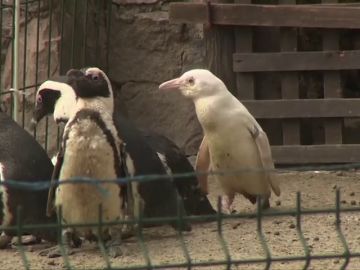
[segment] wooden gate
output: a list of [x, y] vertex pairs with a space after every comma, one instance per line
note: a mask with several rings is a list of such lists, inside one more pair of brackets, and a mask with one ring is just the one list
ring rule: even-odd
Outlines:
[[[251, 4], [251, 0], [243, 0], [236, 3], [198, 3], [171, 3], [169, 12], [171, 22], [180, 23], [201, 23], [209, 26], [206, 31], [207, 53], [209, 69], [222, 78], [230, 89], [235, 89], [234, 93], [260, 122], [269, 135], [276, 164], [337, 163], [360, 162], [360, 129], [358, 129], [358, 139], [349, 143], [344, 143], [343, 128], [344, 119], [360, 117], [360, 98], [344, 97], [341, 76], [341, 71], [360, 69], [360, 49], [343, 50], [339, 44], [341, 30], [360, 29], [360, 5], [352, 4], [334, 4], [338, 1], [323, 0], [321, 5], [317, 4], [296, 5], [296, 0], [278, 0], [285, 5], [261, 5]], [[304, 74], [317, 72], [322, 75], [322, 93], [315, 98], [301, 97], [299, 75], [302, 71]], [[277, 49], [264, 52], [254, 52], [254, 37], [260, 26], [264, 29], [276, 29], [279, 45]], [[256, 92], [256, 85], [260, 83], [264, 73], [279, 79], [279, 95], [274, 98], [261, 99]], [[302, 29], [315, 29], [321, 37], [319, 50], [311, 51], [305, 49], [299, 50], [298, 45], [299, 36]], [[301, 138], [309, 130], [303, 120], [321, 123], [322, 139], [314, 140], [306, 145]], [[273, 86], [269, 85], [268, 91], [275, 91]], [[309, 129], [315, 129], [316, 125], [312, 124]]]

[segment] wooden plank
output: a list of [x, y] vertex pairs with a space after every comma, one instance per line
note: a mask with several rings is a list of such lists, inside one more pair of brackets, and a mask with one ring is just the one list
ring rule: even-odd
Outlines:
[[[321, 28], [335, 28], [356, 29], [360, 28], [360, 7], [339, 5], [257, 5], [253, 4], [249, 5], [231, 4], [215, 4], [211, 6], [212, 16], [212, 23], [220, 25], [257, 26], [284, 27], [298, 27]], [[169, 15], [171, 22], [180, 23], [206, 23], [208, 20], [207, 6], [202, 3], [183, 3], [177, 2], [170, 4]]]
[[360, 98], [349, 99], [335, 98], [333, 99], [302, 99], [280, 100], [246, 100], [242, 101], [243, 104], [255, 118], [266, 119], [271, 119], [282, 118], [286, 119], [295, 118], [315, 118], [324, 117], [328, 118], [341, 117], [360, 117]]
[[[208, 25], [204, 27], [204, 33], [205, 49], [207, 65], [208, 69], [221, 79], [225, 84], [229, 90], [234, 91], [236, 90], [236, 76], [232, 69], [232, 55], [235, 50], [235, 45], [233, 28], [229, 26], [221, 27], [214, 25]], [[220, 2], [225, 3], [230, 1], [228, 0], [211, 0], [212, 3], [216, 2]], [[213, 16], [209, 13], [210, 18]]]
[[314, 51], [292, 52], [257, 53], [236, 53], [232, 56], [234, 60], [233, 65], [234, 72], [253, 72], [276, 71], [295, 71], [318, 70], [351, 70], [360, 68], [360, 50], [342, 51], [329, 49], [324, 51]]
[[[341, 89], [341, 81], [339, 72], [327, 71], [323, 74], [324, 78], [324, 98], [336, 98], [342, 96]], [[342, 130], [343, 124], [342, 119], [328, 119], [325, 123], [325, 144], [333, 144], [342, 143]], [[323, 50], [335, 50], [339, 49], [339, 33], [335, 30], [328, 30], [323, 32]], [[337, 3], [337, 0], [322, 0], [322, 3]]]
[[[253, 74], [249, 73], [236, 73], [236, 97], [241, 100], [255, 99], [255, 95], [254, 82]], [[235, 39], [235, 48], [236, 52], [241, 53], [248, 52], [252, 52], [253, 48], [253, 32], [251, 27], [246, 27], [238, 28], [238, 27], [234, 29]], [[247, 4], [251, 3], [251, 0], [242, 0], [241, 3], [243, 4]], [[241, 1], [236, 1], [239, 2]]]
[[[299, 89], [298, 74], [291, 72], [283, 72], [281, 76], [281, 91], [283, 99], [299, 99]], [[282, 122], [282, 129], [283, 145], [295, 145], [300, 144], [300, 123], [298, 119], [284, 119]], [[297, 30], [293, 28], [282, 28], [281, 33], [280, 47], [282, 52], [297, 51]], [[278, 4], [296, 4], [296, 0], [280, 0]]]
[[331, 163], [347, 163], [360, 162], [360, 144], [349, 144], [347, 145], [337, 144], [335, 145], [297, 145], [275, 146], [271, 146], [273, 157], [275, 164], [305, 164], [318, 163], [322, 164]]

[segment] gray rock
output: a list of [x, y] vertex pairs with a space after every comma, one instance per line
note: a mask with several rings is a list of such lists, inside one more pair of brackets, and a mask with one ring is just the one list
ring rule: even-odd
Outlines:
[[112, 33], [109, 69], [109, 76], [116, 86], [114, 91], [118, 91], [117, 99], [121, 101], [127, 109], [128, 115], [140, 128], [153, 130], [170, 138], [189, 155], [196, 154], [199, 145], [202, 137], [202, 131], [197, 119], [192, 102], [188, 101], [178, 93], [163, 93], [158, 91], [158, 85], [162, 82], [181, 75], [184, 71], [194, 68], [203, 68], [204, 49], [202, 39], [202, 33], [199, 27], [168, 23], [168, 13], [161, 11], [144, 12], [135, 14], [131, 8], [116, 9], [112, 17]]

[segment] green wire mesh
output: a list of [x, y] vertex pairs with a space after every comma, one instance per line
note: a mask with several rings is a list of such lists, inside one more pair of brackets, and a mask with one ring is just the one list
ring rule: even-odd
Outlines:
[[[91, 226], [101, 232], [104, 226], [122, 225], [126, 224], [135, 225], [136, 230], [134, 236], [140, 247], [141, 253], [137, 255], [144, 257], [144, 265], [127, 265], [112, 267], [111, 260], [105, 247], [105, 243], [100, 239], [97, 244], [107, 269], [165, 269], [177, 268], [192, 269], [196, 267], [224, 266], [225, 269], [231, 269], [235, 266], [263, 263], [265, 269], [270, 269], [274, 263], [300, 261], [304, 262], [303, 269], [309, 269], [310, 264], [317, 260], [344, 259], [343, 265], [339, 265], [338, 269], [346, 269], [351, 259], [360, 257], [360, 252], [351, 252], [341, 227], [341, 214], [352, 213], [360, 213], [360, 207], [341, 207], [340, 191], [337, 187], [335, 192], [334, 208], [304, 209], [301, 205], [301, 194], [297, 192], [295, 199], [295, 208], [287, 210], [271, 209], [265, 211], [261, 209], [260, 196], [258, 199], [256, 211], [244, 213], [235, 213], [230, 215], [222, 213], [220, 198], [218, 198], [216, 215], [191, 216], [185, 216], [179, 210], [177, 217], [159, 218], [144, 218], [140, 214], [139, 218], [110, 222], [103, 221], [103, 215], [101, 206], [99, 206], [99, 222], [90, 224], [63, 224], [59, 221], [54, 224], [23, 224], [21, 208], [18, 208], [16, 216], [17, 224], [9, 227], [0, 227], [0, 229], [9, 229], [16, 230], [18, 241], [16, 247], [20, 255], [25, 269], [31, 269], [26, 253], [26, 248], [22, 245], [20, 236], [25, 232], [35, 229], [56, 229], [58, 233], [58, 243], [66, 269], [79, 269], [71, 264], [72, 258], [66, 254], [61, 233], [64, 228], [77, 228]], [[174, 239], [179, 240], [184, 262], [174, 263], [157, 263], [153, 262], [144, 233], [147, 223], [165, 224], [174, 220], [178, 221], [179, 226], [183, 219], [191, 222], [198, 221], [215, 222], [217, 237], [223, 253], [223, 259], [215, 260], [194, 260], [182, 232], [175, 233]], [[342, 247], [340, 252], [328, 254], [312, 254], [302, 229], [302, 217], [320, 215], [323, 214], [332, 214], [335, 218], [334, 226]], [[278, 256], [272, 255], [271, 249], [268, 244], [268, 240], [264, 232], [263, 221], [270, 217], [296, 217], [296, 231], [304, 252], [293, 256]], [[254, 229], [258, 235], [258, 240], [263, 250], [263, 257], [238, 259], [231, 256], [234, 251], [229, 248], [228, 241], [224, 235], [223, 222], [230, 219], [238, 221], [256, 219], [256, 225]], [[9, 187], [14, 187], [31, 190], [36, 190], [48, 188], [49, 184], [44, 182], [30, 183], [9, 180], [5, 183], [0, 183]], [[153, 177], [143, 176], [130, 179], [124, 178], [107, 182], [123, 183], [131, 181], [151, 181]], [[67, 183], [59, 184], [77, 184], [86, 182], [95, 183], [100, 181], [85, 179], [74, 179]], [[61, 220], [62, 212], [60, 207], [58, 220]], [[183, 174], [172, 176], [174, 177], [183, 177]]]

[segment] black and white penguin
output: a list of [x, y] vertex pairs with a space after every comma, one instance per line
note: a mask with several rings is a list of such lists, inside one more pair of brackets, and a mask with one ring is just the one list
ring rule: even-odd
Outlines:
[[[62, 184], [71, 179], [80, 178], [103, 180], [114, 180], [126, 176], [124, 166], [128, 167], [129, 174], [133, 174], [133, 166], [130, 160], [123, 157], [121, 148], [123, 143], [117, 133], [113, 120], [113, 103], [108, 98], [110, 94], [106, 81], [86, 76], [80, 71], [74, 76], [70, 72], [68, 81], [76, 95], [77, 101], [72, 113], [65, 127], [60, 150], [58, 154], [53, 174], [53, 181], [58, 180], [60, 185], [56, 188], [55, 197], [55, 210], [61, 209], [61, 216], [57, 211], [61, 224], [95, 224], [100, 222], [100, 216], [99, 207], [101, 206], [102, 222], [116, 222], [124, 218], [122, 206], [123, 202], [121, 184], [105, 182], [96, 184], [87, 182], [79, 183]], [[91, 241], [94, 237], [105, 240], [111, 256], [116, 257], [122, 254], [120, 249], [122, 225], [109, 226], [103, 225], [100, 233], [98, 227], [79, 227], [67, 229], [63, 232], [65, 244], [68, 252], [71, 242], [75, 236], [83, 236]], [[49, 190], [48, 211], [53, 203], [53, 188]]]
[[[157, 154], [166, 170], [168, 175], [179, 174], [186, 174], [194, 172], [194, 169], [184, 153], [177, 145], [165, 136], [156, 133], [142, 130], [142, 133], [146, 141]], [[184, 203], [184, 207], [188, 215], [209, 215], [217, 213], [212, 207], [205, 193], [201, 191], [197, 177], [194, 175], [190, 176], [184, 176], [175, 178], [174, 180], [177, 190], [182, 198]]]
[[[53, 166], [46, 152], [34, 138], [7, 115], [0, 111], [0, 181], [5, 184], [7, 180], [19, 181], [29, 183], [43, 181], [50, 181], [53, 169]], [[46, 217], [46, 206], [48, 189], [33, 190], [8, 185], [0, 185], [0, 224], [3, 226], [15, 226], [17, 223], [17, 209], [21, 206], [21, 216], [22, 224], [25, 225], [56, 223], [55, 217]], [[56, 230], [44, 229], [27, 231], [39, 239], [45, 239], [51, 241], [56, 241]], [[16, 230], [4, 230], [0, 238], [0, 248], [7, 248], [11, 240], [11, 238], [17, 234]]]
[[[150, 175], [164, 173], [183, 173], [194, 172], [190, 163], [180, 149], [172, 142], [167, 138], [158, 134], [138, 130], [128, 119], [121, 115], [115, 115], [117, 129], [122, 139], [126, 142], [127, 150], [135, 163], [135, 175]], [[36, 123], [47, 114], [53, 113], [56, 122], [66, 121], [76, 101], [73, 92], [68, 86], [60, 87], [61, 83], [57, 80], [45, 81], [38, 89], [36, 107], [34, 114], [33, 122]], [[197, 177], [188, 177], [176, 178], [174, 181], [178, 191], [184, 202], [185, 210], [188, 215], [207, 215], [215, 213], [205, 194], [202, 194], [198, 186]], [[159, 200], [155, 198], [159, 192], [154, 185], [143, 190], [143, 198], [145, 201], [145, 216], [153, 216], [155, 213], [149, 207]], [[101, 74], [105, 78], [109, 85], [110, 90], [112, 85], [104, 72], [97, 68], [86, 68], [84, 72], [97, 74]], [[161, 204], [157, 209], [161, 212]], [[154, 198], [149, 194], [153, 192]], [[55, 103], [52, 100], [57, 99]]]

